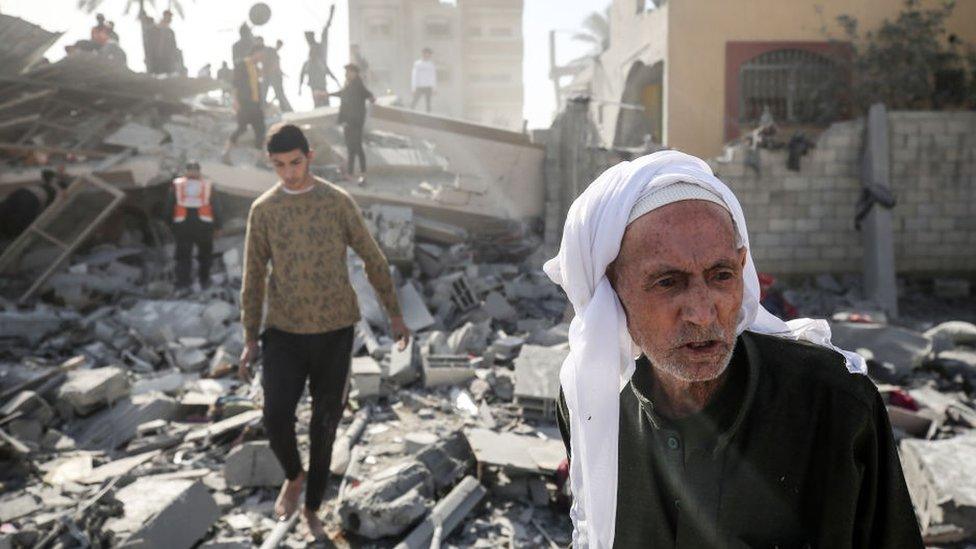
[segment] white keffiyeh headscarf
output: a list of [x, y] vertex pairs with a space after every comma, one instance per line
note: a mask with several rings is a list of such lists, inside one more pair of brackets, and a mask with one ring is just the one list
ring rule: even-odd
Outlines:
[[559, 254], [544, 264], [544, 272], [565, 291], [576, 312], [569, 331], [570, 352], [560, 371], [560, 380], [570, 414], [571, 456], [570, 479], [574, 500], [570, 515], [574, 522], [573, 547], [601, 549], [613, 547], [618, 476], [619, 395], [633, 374], [636, 347], [629, 334], [623, 309], [605, 274], [608, 265], [617, 257], [622, 239], [633, 212], [662, 206], [674, 201], [687, 199], [688, 193], [665, 192], [663, 201], [661, 191], [678, 183], [698, 185], [709, 192], [695, 199], [718, 198], [732, 215], [738, 244], [747, 248], [747, 260], [743, 271], [744, 293], [736, 330], [737, 335], [746, 330], [811, 342], [837, 350], [845, 357], [849, 371], [865, 373], [865, 362], [859, 355], [832, 347], [827, 321], [806, 319], [784, 322], [767, 311], [759, 304], [760, 289], [757, 272], [751, 256], [745, 218], [738, 200], [701, 159], [676, 151], [662, 151], [611, 167], [597, 178], [572, 204], [565, 224]]

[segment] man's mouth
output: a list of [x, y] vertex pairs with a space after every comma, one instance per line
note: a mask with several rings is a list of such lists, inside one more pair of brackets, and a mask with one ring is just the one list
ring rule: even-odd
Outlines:
[[717, 340], [703, 340], [705, 341], [690, 342], [682, 346], [683, 349], [686, 349], [697, 354], [705, 354], [716, 350], [721, 346], [721, 342]]

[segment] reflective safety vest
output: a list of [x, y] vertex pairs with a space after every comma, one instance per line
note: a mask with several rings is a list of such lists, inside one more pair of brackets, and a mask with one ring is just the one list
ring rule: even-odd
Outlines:
[[173, 222], [183, 222], [186, 218], [188, 209], [196, 209], [198, 216], [202, 221], [213, 222], [213, 212], [211, 202], [212, 182], [206, 179], [192, 180], [185, 177], [178, 177], [173, 182], [175, 191], [176, 201], [174, 208], [173, 217]]

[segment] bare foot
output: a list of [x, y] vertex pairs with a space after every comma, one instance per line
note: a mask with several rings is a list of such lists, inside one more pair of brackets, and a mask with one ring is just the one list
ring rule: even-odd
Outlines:
[[306, 507], [303, 510], [303, 516], [310, 536], [316, 541], [322, 541], [328, 538], [323, 522], [318, 516], [317, 512], [313, 511]]
[[293, 480], [285, 480], [280, 490], [278, 498], [276, 500], [274, 509], [277, 518], [280, 519], [290, 517], [297, 509], [305, 478], [305, 472], [303, 471]]

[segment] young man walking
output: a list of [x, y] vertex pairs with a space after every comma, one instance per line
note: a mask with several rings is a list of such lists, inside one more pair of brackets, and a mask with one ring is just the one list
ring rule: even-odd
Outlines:
[[362, 143], [366, 112], [366, 102], [375, 103], [375, 97], [366, 87], [360, 75], [360, 68], [354, 64], [347, 64], [345, 68], [345, 74], [346, 84], [341, 90], [331, 95], [339, 96], [341, 103], [338, 118], [339, 123], [343, 126], [347, 155], [347, 177], [353, 179], [355, 158], [359, 158], [361, 175], [358, 179], [358, 184], [363, 185], [366, 181], [366, 158]]
[[[280, 518], [296, 512], [303, 485], [305, 489], [304, 517], [310, 533], [319, 540], [326, 536], [318, 512], [326, 489], [336, 428], [341, 419], [350, 367], [354, 325], [360, 317], [356, 296], [348, 278], [346, 259], [347, 247], [351, 247], [365, 262], [367, 276], [390, 317], [393, 335], [402, 349], [411, 335], [404, 324], [386, 259], [368, 231], [358, 206], [344, 190], [310, 174], [309, 164], [314, 155], [299, 127], [289, 124], [272, 127], [265, 147], [280, 181], [252, 203], [248, 216], [241, 307], [246, 342], [239, 373], [244, 380], [250, 377], [250, 366], [258, 351], [259, 333], [263, 354], [264, 422], [271, 447], [287, 475], [274, 508]], [[307, 383], [312, 400], [312, 414], [309, 426], [310, 450], [308, 473], [303, 470], [295, 434], [295, 410]], [[267, 304], [263, 333], [261, 313]]]

